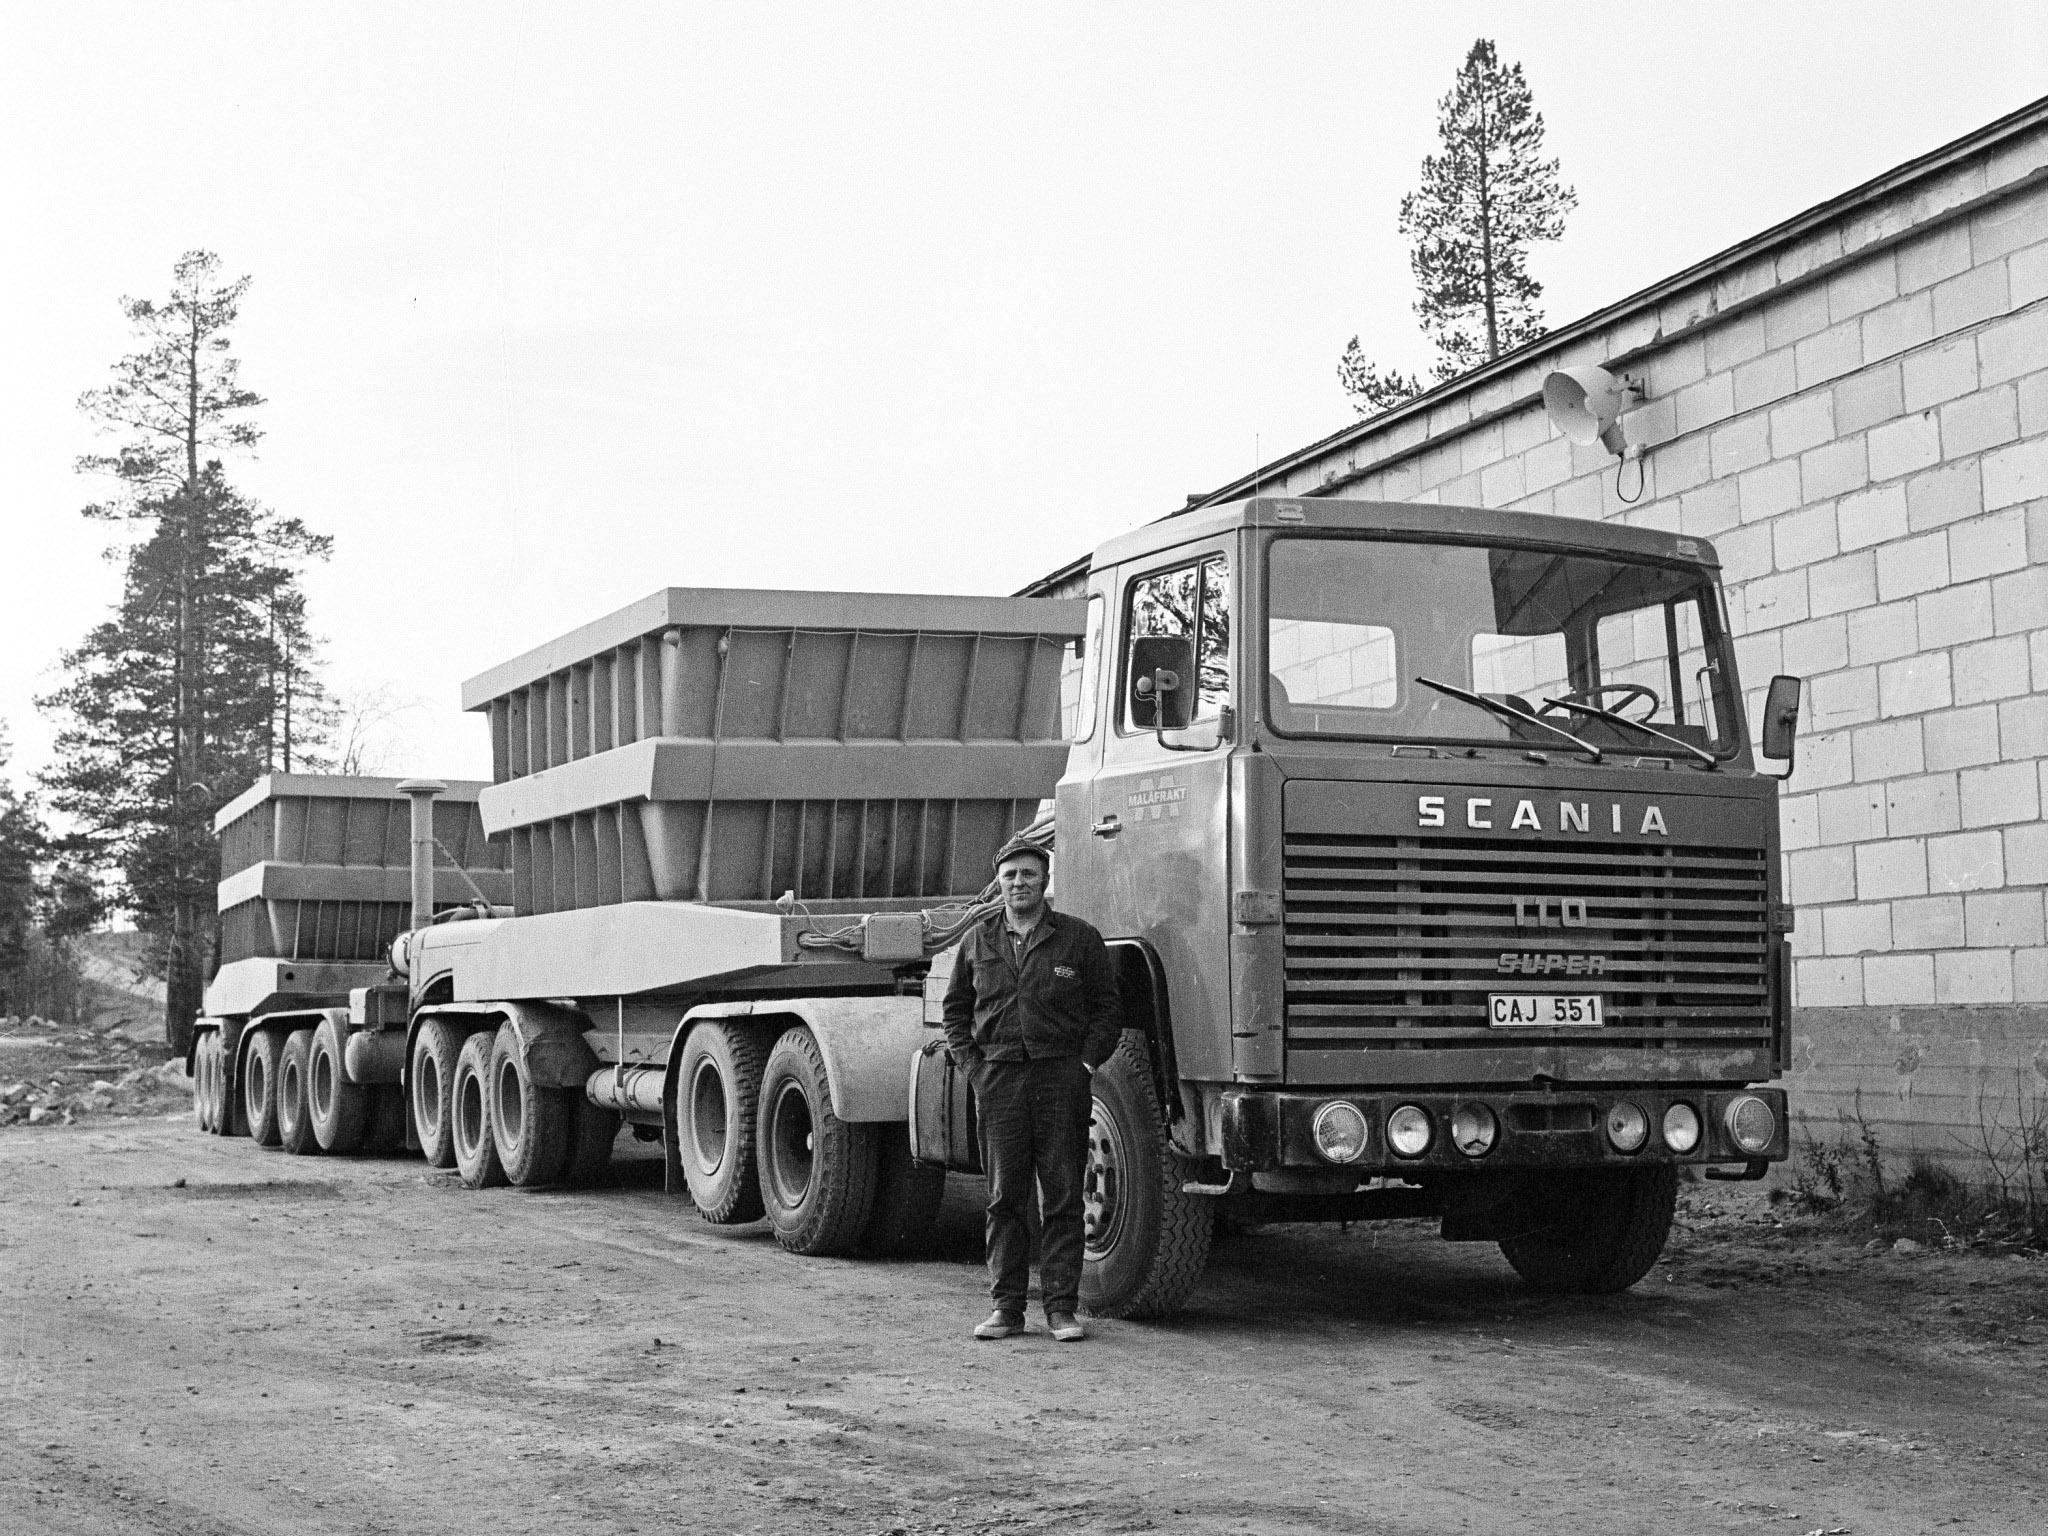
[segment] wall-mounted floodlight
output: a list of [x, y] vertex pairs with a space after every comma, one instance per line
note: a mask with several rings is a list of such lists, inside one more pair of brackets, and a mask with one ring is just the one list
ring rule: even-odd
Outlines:
[[1552, 371], [1543, 382], [1542, 397], [1549, 420], [1571, 441], [1585, 445], [1597, 441], [1618, 456], [1630, 456], [1620, 420], [1621, 414], [1645, 397], [1639, 383], [1618, 378], [1596, 365]]

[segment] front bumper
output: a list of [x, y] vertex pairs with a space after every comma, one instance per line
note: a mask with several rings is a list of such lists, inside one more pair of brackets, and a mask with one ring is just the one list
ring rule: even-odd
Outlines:
[[[1789, 1140], [1785, 1091], [1774, 1088], [1689, 1088], [1660, 1085], [1654, 1088], [1593, 1088], [1585, 1090], [1369, 1093], [1231, 1088], [1221, 1095], [1221, 1145], [1224, 1168], [1244, 1172], [1343, 1168], [1368, 1176], [1405, 1176], [1419, 1172], [1471, 1172], [1512, 1169], [1622, 1167], [1646, 1163], [1705, 1165], [1782, 1161], [1788, 1154]], [[1368, 1132], [1362, 1155], [1354, 1161], [1338, 1163], [1319, 1152], [1312, 1132], [1315, 1114], [1333, 1101], [1351, 1104], [1362, 1113]], [[1744, 1097], [1763, 1100], [1775, 1117], [1775, 1133], [1763, 1151], [1743, 1151], [1731, 1139], [1726, 1121], [1729, 1104]], [[1451, 1144], [1451, 1117], [1462, 1106], [1485, 1106], [1494, 1116], [1498, 1134], [1482, 1155], [1468, 1155]], [[1415, 1156], [1402, 1156], [1388, 1143], [1388, 1117], [1405, 1105], [1422, 1110], [1433, 1129], [1428, 1146]], [[1609, 1111], [1623, 1101], [1646, 1114], [1650, 1132], [1636, 1152], [1619, 1151], [1605, 1132]], [[1693, 1107], [1702, 1122], [1697, 1146], [1681, 1154], [1665, 1144], [1661, 1130], [1666, 1110], [1679, 1102]]]

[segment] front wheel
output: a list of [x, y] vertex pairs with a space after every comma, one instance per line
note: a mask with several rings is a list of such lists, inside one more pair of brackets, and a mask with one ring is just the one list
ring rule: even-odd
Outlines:
[[1207, 1261], [1215, 1216], [1208, 1198], [1183, 1192], [1184, 1160], [1170, 1145], [1152, 1082], [1148, 1047], [1141, 1032], [1126, 1029], [1116, 1051], [1092, 1076], [1093, 1100], [1084, 1183], [1085, 1258], [1081, 1286], [1082, 1301], [1091, 1313], [1105, 1317], [1162, 1318], [1179, 1309], [1192, 1292]]
[[798, 1026], [787, 1031], [770, 1051], [762, 1076], [758, 1110], [757, 1151], [760, 1193], [778, 1243], [794, 1253], [816, 1256], [844, 1254], [858, 1246], [872, 1212], [877, 1158], [876, 1125], [844, 1122], [833, 1112], [824, 1060], [809, 1030]]
[[1675, 1208], [1676, 1168], [1670, 1165], [1586, 1172], [1559, 1180], [1554, 1187], [1556, 1223], [1533, 1233], [1499, 1242], [1500, 1250], [1514, 1269], [1532, 1286], [1543, 1291], [1607, 1294], [1629, 1289], [1651, 1269], [1666, 1243]]

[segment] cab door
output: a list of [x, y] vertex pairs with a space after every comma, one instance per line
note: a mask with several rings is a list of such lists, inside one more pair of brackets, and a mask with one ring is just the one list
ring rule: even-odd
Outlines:
[[[1161, 958], [1170, 987], [1179, 1075], [1188, 1079], [1226, 1080], [1230, 1073], [1230, 985], [1227, 816], [1236, 652], [1234, 539], [1188, 546], [1107, 572], [1102, 586], [1112, 638], [1102, 657], [1099, 754], [1085, 783], [1073, 784], [1060, 821], [1061, 857], [1075, 841], [1086, 845], [1064, 904], [1096, 925], [1109, 938], [1134, 937], [1150, 941]], [[1189, 727], [1160, 733], [1141, 723], [1133, 708], [1132, 642], [1148, 636], [1193, 639], [1197, 662]]]

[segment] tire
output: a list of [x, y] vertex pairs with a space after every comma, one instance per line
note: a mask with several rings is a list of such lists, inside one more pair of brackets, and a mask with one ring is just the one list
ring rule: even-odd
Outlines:
[[244, 1118], [251, 1138], [262, 1147], [278, 1147], [282, 1141], [278, 1112], [278, 1072], [284, 1041], [281, 1033], [272, 1029], [253, 1032], [245, 1056], [241, 1083]]
[[315, 1154], [322, 1150], [314, 1135], [306, 1093], [307, 1071], [313, 1036], [312, 1029], [299, 1029], [289, 1033], [279, 1054], [277, 1098], [280, 1144], [286, 1151], [301, 1155]]
[[496, 1036], [486, 1029], [467, 1036], [460, 1050], [451, 1083], [451, 1128], [457, 1166], [464, 1186], [475, 1189], [499, 1186], [507, 1181], [494, 1143], [489, 1105], [490, 1057]]
[[365, 1150], [373, 1153], [388, 1154], [404, 1151], [408, 1108], [406, 1091], [399, 1084], [382, 1083], [369, 1087], [370, 1103]]
[[1526, 1236], [1500, 1241], [1502, 1255], [1528, 1284], [1542, 1291], [1605, 1295], [1628, 1289], [1647, 1274], [1664, 1248], [1675, 1209], [1676, 1167], [1666, 1164], [1621, 1170], [1588, 1172], [1555, 1184], [1558, 1224]]
[[877, 1125], [841, 1121], [831, 1108], [828, 1080], [820, 1051], [808, 1028], [789, 1029], [770, 1050], [761, 1078], [757, 1136], [760, 1196], [779, 1245], [794, 1253], [815, 1256], [846, 1254], [858, 1245], [872, 1213], [877, 1159]]
[[564, 1090], [536, 1083], [515, 1032], [508, 1023], [499, 1028], [492, 1043], [489, 1064], [491, 1134], [508, 1183], [521, 1189], [557, 1183], [568, 1163], [570, 1154], [571, 1105]]
[[584, 1095], [576, 1094], [573, 1102], [570, 1158], [563, 1176], [565, 1182], [578, 1187], [586, 1187], [605, 1182], [609, 1173], [613, 1150], [621, 1125], [620, 1117], [616, 1113], [593, 1104]]
[[430, 1166], [445, 1169], [457, 1166], [453, 1133], [452, 1090], [458, 1057], [465, 1035], [445, 1019], [431, 1018], [421, 1025], [414, 1043], [409, 1072], [409, 1091], [413, 1123], [423, 1154]]
[[212, 1087], [213, 1082], [212, 1053], [218, 1038], [216, 1033], [209, 1031], [199, 1036], [192, 1050], [190, 1073], [195, 1122], [202, 1133], [215, 1134], [216, 1124]]
[[1207, 1197], [1183, 1193], [1184, 1159], [1171, 1147], [1152, 1083], [1149, 1049], [1141, 1032], [1126, 1029], [1115, 1053], [1093, 1075], [1087, 1170], [1084, 1176], [1085, 1244], [1081, 1292], [1083, 1305], [1096, 1317], [1163, 1318], [1178, 1310], [1191, 1294], [1206, 1264], [1215, 1224], [1213, 1205]]
[[877, 1127], [877, 1162], [872, 1213], [860, 1240], [859, 1252], [874, 1257], [908, 1256], [926, 1252], [932, 1244], [936, 1220], [945, 1191], [945, 1168], [918, 1164], [911, 1157], [907, 1127], [885, 1124]]
[[678, 1064], [676, 1103], [679, 1160], [693, 1202], [705, 1220], [722, 1226], [759, 1220], [765, 1211], [757, 1157], [758, 1109], [767, 1051], [758, 1035], [747, 1028], [713, 1021], [698, 1024], [688, 1035]]
[[330, 1017], [313, 1030], [306, 1070], [306, 1100], [314, 1137], [326, 1153], [349, 1154], [361, 1150], [367, 1133], [369, 1112], [369, 1090], [346, 1079], [342, 1057], [342, 1030]]

